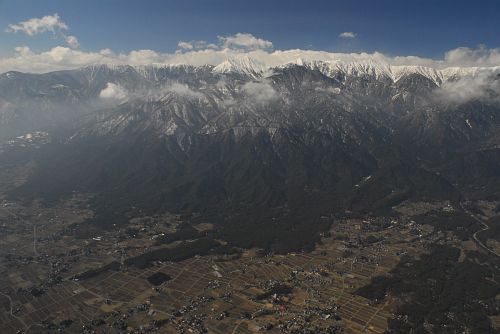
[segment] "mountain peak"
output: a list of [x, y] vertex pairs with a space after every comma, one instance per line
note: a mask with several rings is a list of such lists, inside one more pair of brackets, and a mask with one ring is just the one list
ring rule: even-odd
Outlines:
[[260, 62], [253, 58], [246, 56], [239, 57], [232, 57], [227, 59], [218, 65], [213, 68], [213, 73], [224, 73], [222, 74], [231, 73], [235, 73], [247, 75], [255, 78], [260, 76], [267, 68], [264, 64]]

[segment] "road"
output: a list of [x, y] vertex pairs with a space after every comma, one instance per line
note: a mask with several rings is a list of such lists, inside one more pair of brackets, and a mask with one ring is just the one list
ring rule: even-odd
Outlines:
[[0, 293], [0, 295], [4, 296], [5, 297], [9, 300], [10, 310], [10, 315], [14, 318], [18, 320], [26, 329], [27, 331], [29, 328], [23, 320], [15, 315], [13, 309], [13, 303], [11, 298], [9, 295], [2, 293]]
[[483, 220], [472, 213], [466, 209], [464, 207], [462, 203], [460, 203], [460, 205], [461, 209], [465, 212], [471, 217], [482, 225], [483, 227], [481, 230], [477, 231], [473, 234], [473, 238], [476, 243], [482, 248], [484, 249], [491, 254], [500, 257], [500, 255], [491, 249], [489, 248], [479, 240], [478, 235], [480, 233], [489, 230], [490, 228]]

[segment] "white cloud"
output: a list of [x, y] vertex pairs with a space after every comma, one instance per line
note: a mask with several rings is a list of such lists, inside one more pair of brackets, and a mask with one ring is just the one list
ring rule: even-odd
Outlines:
[[218, 36], [218, 38], [221, 43], [223, 48], [242, 48], [250, 50], [265, 49], [270, 49], [273, 47], [273, 43], [270, 41], [258, 38], [248, 33], [238, 33], [231, 36]]
[[258, 103], [269, 103], [279, 98], [278, 94], [269, 82], [265, 81], [259, 81], [255, 82], [248, 82], [243, 85], [242, 88], [243, 91], [247, 97]]
[[70, 36], [65, 36], [65, 40], [67, 44], [73, 48], [78, 48], [80, 45], [78, 40], [75, 36], [69, 35]]
[[108, 82], [105, 88], [100, 92], [99, 96], [101, 99], [113, 102], [119, 102], [125, 100], [128, 96], [128, 92], [123, 87], [119, 85], [114, 83]]
[[164, 87], [161, 91], [164, 92], [171, 92], [176, 94], [179, 95], [191, 98], [199, 98], [203, 96], [204, 95], [199, 92], [195, 91], [191, 89], [188, 85], [179, 83], [178, 82], [174, 82]]
[[26, 21], [23, 21], [16, 24], [9, 24], [5, 31], [15, 33], [19, 32], [23, 32], [30, 36], [32, 36], [40, 33], [49, 32], [55, 33], [57, 31], [68, 30], [68, 26], [61, 19], [59, 15], [57, 13], [45, 16], [41, 18], [32, 18]]
[[229, 50], [247, 51], [258, 50], [267, 50], [272, 49], [273, 43], [270, 41], [258, 38], [248, 33], [235, 33], [237, 34], [226, 36], [218, 36], [218, 44], [206, 42], [202, 40], [192, 41], [179, 41], [178, 45], [179, 51], [185, 51], [187, 52], [192, 51], [215, 50], [223, 51], [224, 49]]
[[0, 59], [0, 71], [16, 70], [30, 72], [42, 72], [81, 67], [91, 64], [100, 63], [106, 63], [109, 58], [99, 53], [78, 51], [67, 47], [58, 46], [46, 51], [38, 53], [34, 52], [27, 46], [23, 46], [15, 48], [15, 53], [12, 57]]
[[351, 39], [356, 37], [357, 35], [356, 33], [352, 32], [343, 32], [338, 36], [341, 38]]
[[480, 71], [473, 76], [467, 76], [461, 77], [457, 80], [444, 82], [434, 93], [436, 100], [440, 102], [460, 104], [474, 100], [479, 100], [487, 102], [500, 102], [500, 71], [496, 70], [497, 71]]
[[190, 51], [194, 50], [211, 49], [220, 49], [220, 46], [212, 43], [207, 43], [206, 41], [200, 40], [196, 40], [198, 41], [179, 41], [178, 45], [179, 51]]
[[[338, 62], [372, 62], [387, 65], [410, 65], [423, 66], [439, 69], [458, 67], [459, 69], [450, 69], [450, 73], [462, 73], [460, 67], [476, 67], [478, 68], [462, 72], [472, 74], [458, 80], [445, 82], [434, 94], [438, 100], [448, 103], [463, 103], [475, 99], [500, 102], [496, 96], [500, 95], [500, 80], [493, 80], [492, 74], [500, 73], [500, 48], [489, 49], [483, 46], [474, 49], [462, 47], [451, 50], [445, 53], [442, 59], [433, 59], [414, 56], [388, 56], [378, 52], [368, 53], [335, 53], [323, 51], [295, 49], [271, 51], [272, 43], [246, 33], [239, 33], [231, 36], [218, 37], [218, 45], [202, 41], [179, 42], [179, 50], [173, 53], [163, 53], [153, 50], [133, 50], [127, 53], [116, 53], [110, 49], [104, 49], [97, 51], [83, 51], [78, 49], [78, 39], [73, 36], [62, 35], [69, 46], [57, 46], [45, 51], [35, 52], [27, 46], [16, 47], [11, 55], [0, 59], [0, 73], [12, 70], [37, 73], [77, 68], [94, 64], [125, 64], [136, 65], [163, 64], [217, 65], [231, 58], [249, 57], [265, 67], [277, 66], [300, 59], [307, 60], [318, 60]], [[268, 81], [246, 83], [242, 88], [245, 97], [260, 103], [268, 103], [280, 97]], [[100, 95], [104, 101], [120, 102], [128, 97], [128, 93], [123, 87], [109, 82]], [[31, 35], [44, 31], [56, 31], [56, 29], [68, 29], [65, 24], [27, 24], [33, 20], [29, 20], [19, 25], [26, 33]], [[186, 85], [175, 83], [163, 88], [167, 91], [193, 98], [201, 98], [202, 94]], [[337, 93], [336, 91], [317, 88], [318, 92]], [[56, 22], [61, 22], [56, 13]], [[11, 28], [18, 32], [21, 28]], [[39, 21], [48, 21], [43, 18]]]
[[108, 55], [108, 62], [114, 63], [118, 63], [136, 65], [145, 65], [155, 63], [160, 63], [165, 61], [165, 57], [161, 54], [155, 51], [147, 49], [143, 49], [141, 50], [132, 50], [129, 54], [125, 54], [113, 55], [115, 54]]
[[179, 41], [178, 46], [181, 49], [188, 50], [192, 50], [194, 47], [192, 43], [183, 41]]
[[484, 46], [481, 46], [475, 49], [463, 47], [457, 48], [446, 52], [444, 57], [444, 61], [451, 66], [500, 66], [500, 48], [489, 49]]
[[[12, 55], [0, 59], [0, 73], [12, 70], [27, 72], [45, 72], [66, 69], [71, 69], [98, 63], [103, 64], [117, 64], [146, 65], [154, 63], [163, 64], [217, 65], [230, 58], [249, 57], [267, 67], [277, 66], [300, 59], [309, 60], [319, 60], [339, 62], [351, 62], [356, 61], [381, 63], [387, 65], [414, 65], [431, 67], [441, 69], [448, 67], [479, 66], [500, 66], [500, 49], [488, 49], [482, 46], [476, 49], [464, 48], [459, 48], [446, 52], [442, 59], [433, 59], [414, 56], [387, 56], [379, 52], [367, 53], [336, 53], [324, 51], [296, 49], [286, 50], [269, 50], [273, 43], [245, 33], [239, 33], [234, 35], [218, 38], [220, 44], [216, 45], [203, 41], [180, 42], [179, 47], [183, 48], [173, 53], [163, 53], [153, 50], [133, 50], [127, 53], [116, 53], [110, 49], [104, 49], [96, 51], [84, 51], [76, 49], [78, 40], [66, 36], [66, 42], [72, 47], [64, 46], [58, 46], [48, 50], [36, 52], [25, 46], [16, 47]], [[188, 44], [193, 47], [190, 50]]]
[[66, 43], [68, 45], [73, 48], [77, 48], [80, 46], [77, 37], [71, 35], [67, 35], [63, 32], [69, 30], [68, 26], [60, 17], [57, 13], [45, 16], [41, 18], [32, 18], [26, 21], [23, 21], [16, 24], [9, 24], [5, 31], [13, 33], [22, 32], [30, 36], [32, 36], [43, 33], [47, 32], [51, 32], [54, 34], [58, 33], [58, 36], [62, 38]]

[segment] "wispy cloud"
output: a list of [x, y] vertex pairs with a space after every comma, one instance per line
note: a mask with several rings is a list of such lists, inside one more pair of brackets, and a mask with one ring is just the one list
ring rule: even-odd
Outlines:
[[273, 48], [273, 43], [270, 41], [256, 37], [254, 35], [247, 33], [237, 33], [233, 35], [223, 36], [217, 36], [218, 43], [211, 43], [202, 40], [186, 41], [179, 41], [178, 46], [178, 52], [197, 51], [208, 49], [209, 50], [221, 50], [228, 49], [245, 51], [262, 50], [269, 50]]
[[183, 41], [179, 41], [178, 46], [180, 49], [187, 50], [192, 50], [194, 47], [192, 43]]
[[354, 32], [343, 32], [339, 34], [340, 39], [341, 38], [350, 39], [356, 38], [357, 34]]
[[319, 87], [315, 87], [314, 90], [321, 93], [335, 94], [339, 94], [341, 90], [337, 87], [325, 87], [317, 86]]
[[66, 42], [66, 44], [72, 48], [79, 48], [80, 44], [76, 36], [65, 34], [69, 29], [69, 27], [61, 18], [57, 13], [52, 15], [48, 15], [41, 18], [33, 18], [14, 24], [9, 24], [5, 30], [8, 33], [17, 33], [19, 32], [27, 34], [29, 36], [33, 36], [44, 33], [49, 32], [56, 34]]
[[169, 92], [174, 93], [178, 95], [190, 98], [199, 98], [203, 96], [203, 94], [190, 88], [188, 85], [179, 83], [177, 82], [172, 82], [161, 89], [161, 93], [165, 94], [163, 93]]
[[57, 31], [68, 30], [67, 24], [61, 20], [60, 16], [56, 13], [54, 14], [45, 16], [41, 18], [34, 18], [14, 24], [9, 24], [5, 31], [15, 33], [22, 32], [30, 36], [46, 32], [50, 32], [54, 33]]
[[279, 95], [273, 87], [269, 82], [264, 80], [265, 81], [248, 82], [243, 85], [242, 89], [247, 98], [251, 99], [255, 102], [262, 104], [268, 103], [278, 99]]

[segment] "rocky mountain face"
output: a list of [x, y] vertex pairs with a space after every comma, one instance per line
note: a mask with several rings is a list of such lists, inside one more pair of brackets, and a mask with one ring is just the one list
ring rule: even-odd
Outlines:
[[[94, 195], [95, 219], [88, 223], [104, 228], [125, 223], [132, 217], [164, 211], [199, 214], [206, 220], [216, 224], [222, 237], [236, 245], [270, 247], [278, 251], [304, 248], [311, 244], [324, 226], [320, 217], [346, 212], [391, 212], [392, 207], [407, 199], [443, 200], [457, 201], [462, 197], [500, 197], [500, 109], [493, 89], [488, 96], [456, 101], [439, 94], [444, 87], [481, 74], [485, 69], [436, 69], [368, 63], [313, 62], [301, 60], [269, 69], [250, 59], [239, 59], [212, 66], [195, 67], [183, 65], [137, 67], [104, 65], [38, 75], [10, 72], [0, 75], [0, 138], [5, 139], [32, 131], [47, 131], [52, 137], [50, 143], [24, 154], [36, 162], [36, 169], [25, 184], [11, 192], [11, 196], [26, 199], [39, 197], [54, 200], [77, 191]], [[0, 160], [20, 159], [18, 149], [13, 148], [2, 153]], [[491, 71], [487, 79], [496, 82], [497, 78]]]

